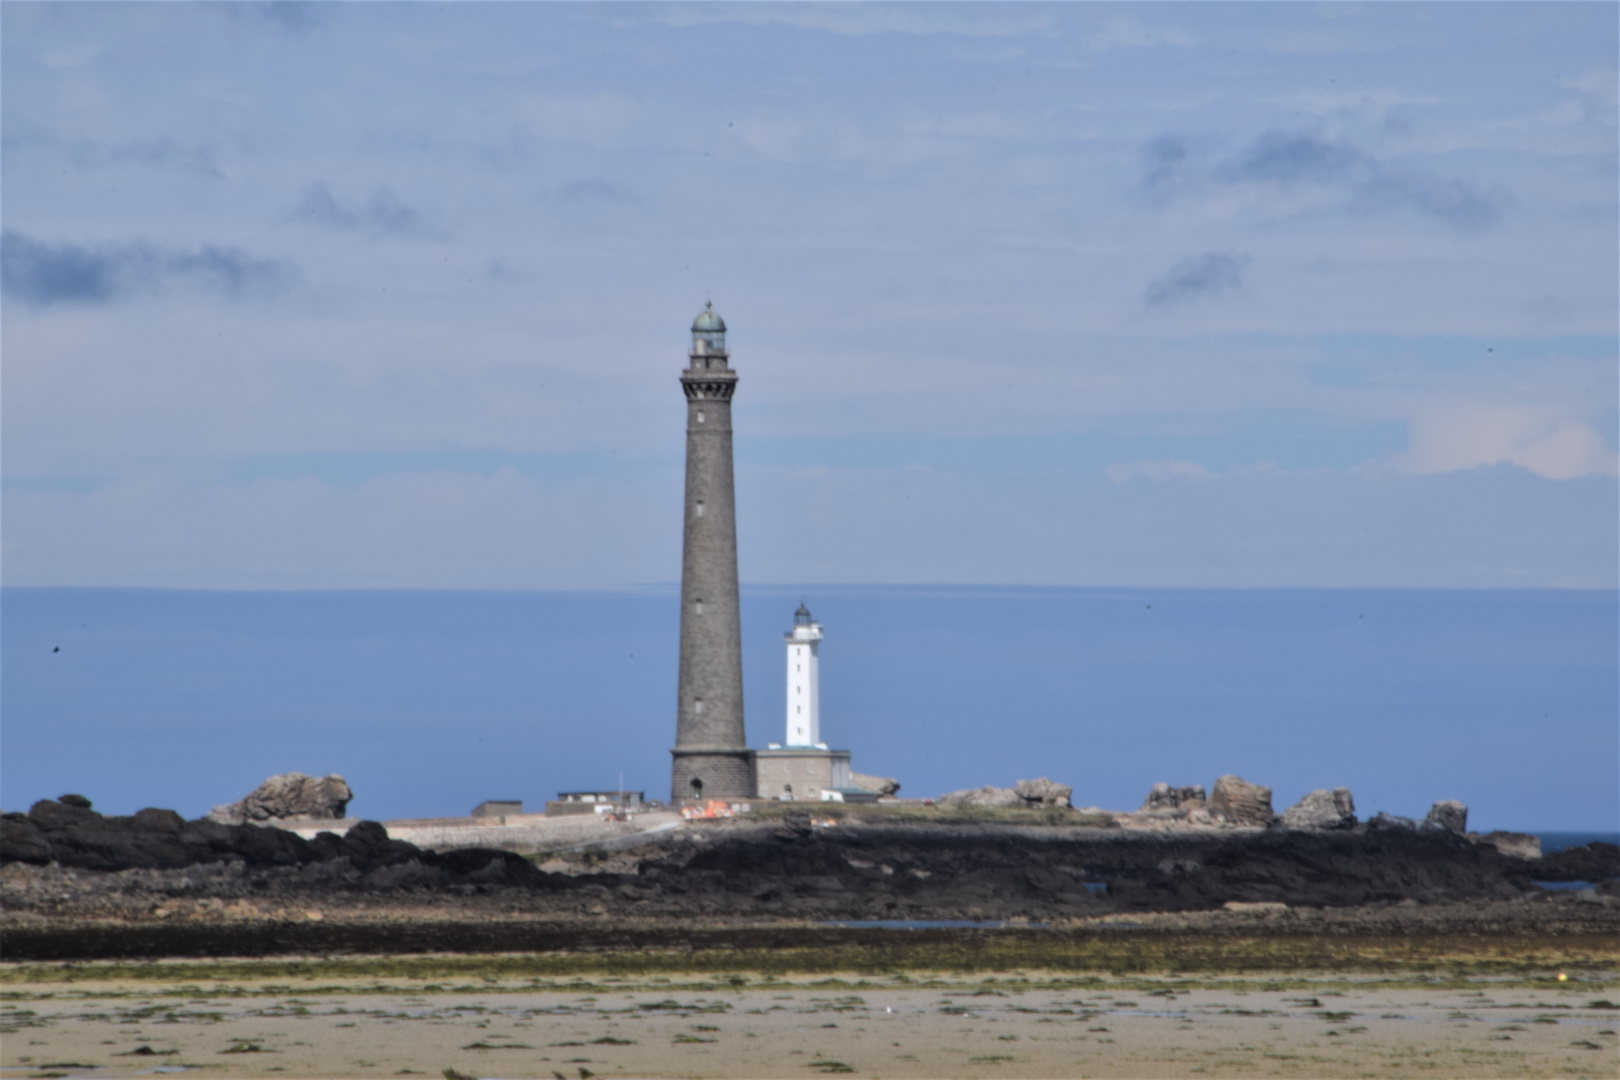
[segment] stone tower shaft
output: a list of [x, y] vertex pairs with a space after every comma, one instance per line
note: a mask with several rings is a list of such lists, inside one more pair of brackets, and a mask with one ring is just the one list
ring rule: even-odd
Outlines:
[[690, 365], [679, 376], [687, 404], [687, 432], [676, 747], [673, 751], [672, 798], [751, 797], [754, 793], [753, 754], [747, 747], [744, 722], [731, 413], [731, 402], [739, 376], [729, 368], [724, 321], [709, 307], [694, 321]]

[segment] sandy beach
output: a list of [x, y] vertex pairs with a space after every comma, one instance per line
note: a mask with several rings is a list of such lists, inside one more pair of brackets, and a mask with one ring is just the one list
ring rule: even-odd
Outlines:
[[815, 975], [787, 978], [744, 972], [708, 977], [469, 978], [466, 956], [434, 975], [431, 964], [404, 978], [354, 977], [318, 960], [290, 978], [286, 963], [149, 964], [146, 979], [108, 978], [114, 969], [98, 964], [16, 966], [4, 972], [3, 1063], [9, 1077], [122, 1077], [174, 1071], [205, 1077], [440, 1077], [447, 1068], [469, 1077], [804, 1077], [828, 1072], [872, 1077], [1489, 1076], [1614, 1076], [1620, 1060], [1620, 981], [1608, 976], [1475, 978], [1263, 974], [1240, 976], [1116, 976], [1032, 971], [986, 974]]

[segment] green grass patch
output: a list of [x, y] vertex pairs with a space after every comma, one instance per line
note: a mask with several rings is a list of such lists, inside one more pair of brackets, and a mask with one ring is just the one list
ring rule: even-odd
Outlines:
[[[623, 990], [593, 980], [608, 977], [685, 977], [722, 990], [735, 990], [738, 978], [781, 978], [822, 972], [891, 976], [906, 972], [974, 973], [1037, 970], [1058, 973], [1239, 975], [1259, 972], [1381, 975], [1391, 979], [1517, 977], [1540, 986], [1549, 970], [1585, 975], [1586, 993], [1592, 993], [1591, 976], [1611, 975], [1620, 965], [1620, 943], [1610, 934], [1384, 936], [1336, 935], [1261, 936], [999, 930], [980, 932], [859, 930], [837, 937], [817, 928], [806, 928], [797, 937], [771, 947], [726, 948], [724, 933], [680, 948], [635, 948], [481, 955], [357, 955], [328, 959], [279, 958], [206, 961], [123, 961], [0, 964], [0, 987], [18, 984], [73, 984], [86, 981], [177, 983], [214, 996], [250, 992], [220, 984], [280, 981], [280, 992], [313, 993], [312, 980], [373, 980], [384, 983], [433, 981], [408, 992], [485, 989], [493, 982], [576, 979], [585, 993]], [[9, 1027], [25, 1026], [31, 1018], [9, 1011], [0, 1020]], [[712, 1009], [716, 1004], [678, 1004], [671, 1001], [647, 1008]], [[170, 1005], [148, 1007], [147, 1012], [168, 1012]]]

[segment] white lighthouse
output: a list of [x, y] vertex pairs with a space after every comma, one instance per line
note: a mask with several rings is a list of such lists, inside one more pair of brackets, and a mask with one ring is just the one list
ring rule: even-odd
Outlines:
[[786, 746], [827, 748], [820, 738], [818, 650], [823, 634], [821, 625], [813, 621], [810, 611], [802, 603], [795, 613], [793, 630], [785, 634], [787, 657]]
[[793, 629], [785, 634], [787, 666], [786, 740], [756, 752], [756, 785], [760, 797], [791, 801], [843, 800], [862, 793], [852, 788], [853, 778], [848, 749], [830, 749], [820, 738], [818, 649], [823, 636], [822, 627], [814, 622], [810, 612], [802, 603], [794, 615]]

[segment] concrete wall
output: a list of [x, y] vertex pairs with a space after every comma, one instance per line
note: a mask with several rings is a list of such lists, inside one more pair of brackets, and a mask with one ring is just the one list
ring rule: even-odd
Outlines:
[[819, 801], [822, 789], [851, 786], [850, 752], [846, 750], [829, 750], [785, 748], [778, 750], [759, 751], [756, 755], [756, 782], [760, 797], [799, 801]]
[[[640, 814], [633, 822], [607, 822], [594, 813], [558, 818], [532, 814], [504, 818], [473, 818], [397, 820], [383, 823], [391, 839], [404, 840], [431, 850], [483, 847], [522, 852], [551, 850], [587, 843], [593, 844], [679, 824], [679, 817], [669, 812]], [[277, 823], [309, 840], [322, 831], [342, 833], [358, 822], [354, 819]]]

